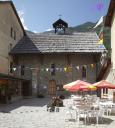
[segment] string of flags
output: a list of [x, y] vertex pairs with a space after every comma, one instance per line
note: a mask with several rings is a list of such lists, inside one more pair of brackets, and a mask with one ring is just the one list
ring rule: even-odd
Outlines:
[[37, 69], [37, 70], [44, 71], [49, 72], [47, 71], [53, 72], [55, 70], [56, 71], [63, 72], [61, 71], [66, 72], [70, 72], [74, 69], [77, 70], [81, 70], [83, 66], [84, 67], [87, 68], [87, 66], [90, 66], [92, 69], [95, 68], [96, 64], [89, 64], [91, 65], [86, 65], [74, 66], [70, 66], [60, 67], [50, 68], [52, 67], [48, 68], [44, 68], [42, 67]]
[[[83, 65], [79, 65], [75, 66], [69, 65], [65, 66], [61, 67], [63, 66], [51, 68], [52, 67], [45, 67], [35, 68], [25, 67], [25, 69], [38, 70], [42, 72], [44, 71], [49, 72], [49, 71], [52, 72], [55, 70], [55, 71], [64, 72], [70, 72], [74, 69], [75, 70], [81, 70], [84, 66], [84, 68], [91, 67], [89, 68], [94, 69], [96, 65], [95, 63], [91, 63], [93, 64]], [[21, 66], [17, 66], [19, 67], [14, 67], [13, 70], [16, 71], [17, 69], [21, 69]]]

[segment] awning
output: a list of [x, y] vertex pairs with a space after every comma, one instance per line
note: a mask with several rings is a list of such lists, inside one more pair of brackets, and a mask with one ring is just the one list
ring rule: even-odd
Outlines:
[[28, 79], [20, 77], [12, 76], [8, 74], [6, 74], [0, 73], [0, 79], [11, 80], [16, 80], [29, 81], [31, 79]]

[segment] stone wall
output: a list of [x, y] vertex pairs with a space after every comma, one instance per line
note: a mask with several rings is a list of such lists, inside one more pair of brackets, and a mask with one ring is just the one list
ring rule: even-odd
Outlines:
[[[16, 16], [10, 4], [8, 3], [4, 4], [0, 4], [0, 66], [1, 64], [0, 69], [0, 73], [4, 73], [8, 74], [9, 70], [9, 66], [10, 62], [12, 59], [9, 55], [10, 50], [15, 46], [18, 41], [22, 38], [24, 34], [22, 29]], [[12, 29], [12, 38], [11, 35], [11, 27]], [[14, 32], [15, 34], [16, 39], [14, 39]]]
[[[31, 79], [32, 77], [32, 83], [33, 93], [37, 93], [37, 91], [44, 92], [42, 93], [47, 93], [47, 88], [49, 84], [49, 80], [53, 80], [52, 79], [56, 81], [56, 85], [63, 85], [70, 82], [74, 81], [78, 79], [81, 79], [82, 81], [82, 72], [80, 67], [78, 71], [76, 68], [76, 66], [79, 66], [86, 65], [87, 70], [86, 73], [87, 74], [86, 81], [90, 82], [92, 83], [96, 81], [97, 70], [96, 69], [96, 65], [93, 66], [95, 67], [91, 67], [91, 64], [96, 64], [96, 62], [94, 58], [96, 58], [96, 56], [92, 54], [73, 54], [69, 55], [63, 54], [54, 54], [38, 55], [34, 55], [30, 54], [32, 55], [26, 55], [18, 56], [19, 64], [19, 65], [24, 64], [25, 66], [25, 70], [27, 67], [29, 71], [30, 69], [32, 73]], [[41, 69], [45, 69], [50, 68], [52, 63], [54, 63], [56, 68], [63, 68], [68, 65], [69, 62], [72, 67], [72, 69], [71, 70], [66, 72], [64, 71], [57, 71], [56, 69], [56, 72], [54, 76], [51, 76], [51, 72], [49, 71], [44, 71]], [[26, 71], [25, 74], [26, 74], [25, 77], [31, 75], [29, 74], [27, 75]]]

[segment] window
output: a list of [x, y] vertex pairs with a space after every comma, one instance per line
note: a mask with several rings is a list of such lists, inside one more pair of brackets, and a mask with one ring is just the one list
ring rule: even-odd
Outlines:
[[108, 94], [108, 88], [106, 88], [106, 94]]
[[82, 66], [82, 79], [86, 79], [86, 66]]
[[55, 74], [55, 64], [53, 64], [55, 63], [51, 64], [51, 76], [54, 76]]
[[13, 36], [13, 28], [11, 26], [11, 31], [10, 34], [12, 38]]
[[108, 89], [107, 88], [103, 88], [103, 94], [108, 94]]
[[16, 40], [16, 31], [14, 31], [14, 40]]
[[11, 27], [10, 35], [12, 39], [13, 38], [15, 41], [16, 39], [16, 31], [12, 29], [14, 28]]
[[13, 73], [13, 62], [10, 62], [10, 73]]
[[21, 75], [24, 75], [24, 71], [25, 67], [24, 65], [21, 65]]

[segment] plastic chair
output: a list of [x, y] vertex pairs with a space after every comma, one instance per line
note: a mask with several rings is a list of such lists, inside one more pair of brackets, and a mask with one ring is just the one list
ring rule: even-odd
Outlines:
[[86, 110], [82, 110], [78, 109], [76, 113], [76, 118], [79, 125], [80, 123], [80, 119], [83, 118], [84, 120], [85, 125], [87, 121], [87, 111]]

